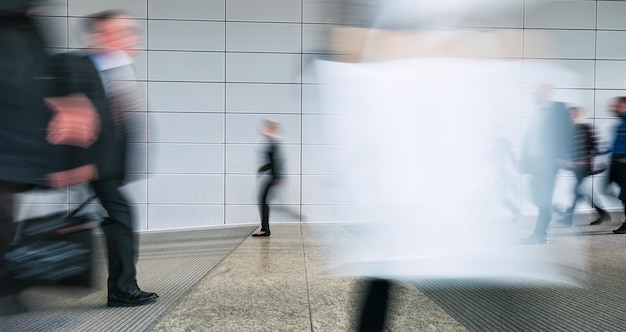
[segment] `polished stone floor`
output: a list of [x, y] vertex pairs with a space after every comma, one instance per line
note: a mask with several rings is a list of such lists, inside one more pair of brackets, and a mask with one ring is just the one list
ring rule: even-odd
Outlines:
[[[277, 224], [272, 226], [272, 236], [261, 238], [249, 237], [227, 258], [206, 276], [188, 296], [172, 311], [153, 327], [152, 331], [165, 332], [178, 331], [353, 331], [358, 313], [363, 280], [337, 276], [327, 269], [327, 262], [338, 246], [354, 241], [340, 226], [320, 224]], [[412, 285], [399, 283], [394, 285], [388, 324], [388, 331], [466, 331], [463, 327]]]
[[[141, 253], [138, 265], [140, 285], [147, 290], [159, 292], [162, 296], [155, 304], [134, 308], [106, 308], [106, 276], [104, 258], [100, 252], [98, 283], [94, 289], [74, 292], [38, 287], [24, 293], [21, 298], [31, 309], [28, 313], [12, 317], [0, 317], [0, 331], [158, 331], [354, 331], [365, 280], [338, 275], [331, 267], [333, 259], [342, 248], [360, 245], [346, 225], [309, 223], [289, 224], [272, 224], [272, 237], [249, 237], [255, 229], [254, 225], [185, 231], [142, 234]], [[588, 226], [590, 216], [579, 216], [574, 227], [564, 228], [557, 223], [552, 224], [550, 250], [566, 259], [573, 259], [573, 248], [585, 248], [583, 255], [592, 262], [586, 270], [572, 270], [571, 275], [590, 286], [580, 290], [554, 289], [539, 293], [541, 304], [525, 288], [519, 295], [508, 290], [490, 296], [488, 292], [430, 292], [411, 283], [394, 283], [386, 331], [503, 331], [491, 323], [509, 314], [506, 318], [519, 321], [501, 322], [507, 331], [521, 331], [538, 330], [514, 327], [533, 326], [533, 320], [552, 319], [555, 309], [574, 329], [559, 329], [569, 332], [583, 326], [605, 326], [601, 331], [625, 331], [626, 327], [621, 315], [626, 298], [626, 287], [622, 286], [626, 268], [626, 235], [615, 235], [610, 231], [620, 225], [621, 215], [615, 217], [613, 222], [596, 226]], [[534, 220], [528, 218], [515, 224], [525, 235], [534, 225]], [[514, 310], [508, 313], [502, 311], [503, 306], [525, 309], [532, 315], [526, 317]], [[560, 306], [551, 306], [550, 300], [562, 302]], [[512, 306], [511, 294], [520, 301]], [[483, 312], [489, 306], [490, 313]]]

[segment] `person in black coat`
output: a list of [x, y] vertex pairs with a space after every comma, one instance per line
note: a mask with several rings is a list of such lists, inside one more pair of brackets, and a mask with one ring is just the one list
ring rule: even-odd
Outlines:
[[87, 32], [84, 37], [90, 48], [87, 55], [61, 54], [53, 57], [52, 66], [58, 89], [56, 94], [63, 95], [78, 93], [86, 95], [97, 108], [100, 118], [101, 127], [98, 139], [92, 146], [85, 150], [73, 151], [77, 155], [96, 164], [99, 179], [91, 182], [91, 186], [108, 215], [100, 225], [106, 237], [109, 275], [108, 280], [108, 306], [136, 306], [155, 302], [158, 297], [155, 293], [142, 291], [137, 285], [136, 274], [136, 263], [138, 256], [138, 240], [135, 233], [134, 216], [128, 201], [120, 189], [128, 180], [129, 172], [129, 145], [138, 129], [131, 116], [135, 110], [143, 110], [143, 100], [139, 91], [132, 67], [132, 59], [141, 43], [139, 24], [132, 18], [122, 11], [110, 10], [92, 15], [87, 22]]
[[259, 237], [270, 236], [269, 217], [269, 199], [273, 187], [282, 181], [282, 173], [283, 167], [278, 140], [278, 131], [279, 127], [278, 123], [267, 120], [265, 120], [261, 132], [267, 139], [267, 146], [264, 155], [265, 161], [263, 165], [258, 168], [258, 175], [269, 171], [269, 176], [266, 176], [262, 185], [259, 197], [261, 224], [261, 230], [251, 235], [254, 237]]
[[48, 185], [47, 175], [58, 169], [57, 160], [46, 138], [46, 129], [53, 114], [45, 104], [44, 97], [48, 94], [50, 81], [44, 42], [33, 22], [29, 12], [35, 4], [27, 0], [2, 0], [0, 4], [0, 315], [23, 312], [27, 309], [17, 301], [17, 295], [22, 289], [10, 276], [5, 265], [4, 256], [9, 249], [15, 235], [16, 227], [14, 220], [14, 194], [35, 187]]
[[[582, 181], [594, 173], [593, 162], [593, 158], [599, 153], [598, 149], [598, 145], [591, 125], [580, 122], [584, 117], [585, 113], [584, 109], [577, 107], [568, 108], [573, 124], [569, 141], [570, 155], [570, 163], [569, 168], [574, 174], [576, 179], [576, 183], [574, 187], [574, 199], [571, 205], [565, 212], [560, 222], [566, 226], [572, 226], [572, 222], [573, 216], [578, 200], [585, 197], [579, 191]], [[610, 214], [605, 210], [598, 206], [589, 195], [587, 198], [591, 205], [598, 212], [598, 218], [590, 224], [595, 225], [611, 219]]]

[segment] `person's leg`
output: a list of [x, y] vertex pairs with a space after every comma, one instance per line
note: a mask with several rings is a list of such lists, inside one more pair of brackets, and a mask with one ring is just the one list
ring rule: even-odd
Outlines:
[[548, 243], [547, 231], [552, 217], [552, 197], [556, 179], [557, 169], [546, 169], [540, 174], [534, 176], [532, 182], [533, 197], [538, 210], [538, 215], [534, 231], [530, 237], [521, 240], [523, 244], [543, 244]]
[[119, 190], [120, 182], [111, 180], [105, 180], [91, 183], [95, 193], [98, 197], [103, 208], [107, 211], [108, 217], [101, 223], [101, 227], [106, 237], [108, 259], [109, 275], [108, 284], [109, 292], [124, 292], [135, 286], [136, 282], [136, 271], [135, 267], [137, 256], [137, 247], [134, 234], [134, 228], [132, 218], [132, 213], [129, 204]]
[[[604, 222], [611, 222], [611, 216], [605, 209], [601, 208], [598, 203], [599, 199], [599, 194], [596, 194], [596, 191], [592, 189], [591, 195], [588, 197], [591, 207], [596, 210], [598, 214], [598, 218], [591, 222], [590, 225], [596, 225], [600, 224]], [[604, 192], [607, 185], [608, 185], [609, 181], [605, 181], [604, 185], [598, 185], [599, 187], [604, 188], [601, 192]], [[595, 180], [592, 184], [592, 188], [596, 187]]]
[[269, 218], [269, 198], [270, 192], [272, 185], [271, 179], [267, 179], [261, 188], [259, 199], [259, 209], [261, 221], [261, 229], [259, 233], [252, 234], [255, 236], [264, 235], [270, 235]]
[[570, 227], [573, 223], [573, 217], [578, 200], [584, 196], [580, 192], [580, 188], [581, 184], [585, 177], [587, 173], [586, 169], [582, 168], [578, 168], [573, 171], [575, 176], [574, 196], [572, 204], [567, 208], [565, 212], [563, 217], [560, 222]]
[[388, 305], [390, 282], [384, 279], [370, 279], [366, 287], [366, 292], [364, 301], [362, 305], [361, 313], [359, 318], [358, 327], [358, 332], [379, 332], [384, 330], [384, 327]]
[[26, 308], [16, 298], [22, 289], [24, 285], [13, 279], [6, 266], [4, 257], [9, 250], [13, 241], [17, 227], [14, 221], [14, 194], [21, 191], [28, 189], [29, 185], [24, 185], [4, 182], [0, 182], [0, 315], [5, 315], [25, 312]]
[[[616, 162], [612, 165], [614, 169], [613, 179], [618, 185], [620, 189], [619, 198], [622, 202], [623, 208], [626, 216], [626, 163]], [[613, 233], [618, 234], [626, 234], [626, 220], [619, 228], [613, 231]]]
[[98, 197], [103, 208], [107, 211], [108, 217], [102, 222], [101, 227], [106, 238], [109, 274], [108, 283], [109, 306], [133, 306], [153, 302], [156, 298], [157, 294], [141, 292], [136, 282], [136, 267], [138, 248], [138, 243], [135, 231], [133, 216], [129, 203], [120, 190], [121, 182], [116, 180], [103, 180], [92, 183], [92, 187]]

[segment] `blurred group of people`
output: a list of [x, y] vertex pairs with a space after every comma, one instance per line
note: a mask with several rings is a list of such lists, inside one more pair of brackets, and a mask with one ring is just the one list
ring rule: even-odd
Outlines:
[[3, 257], [11, 247], [16, 231], [14, 208], [14, 194], [35, 188], [61, 188], [87, 182], [108, 214], [100, 224], [106, 239], [108, 263], [107, 305], [112, 307], [141, 305], [154, 302], [159, 296], [155, 293], [142, 291], [137, 284], [136, 267], [138, 246], [134, 216], [128, 201], [119, 188], [129, 180], [129, 141], [141, 134], [132, 116], [133, 111], [142, 110], [144, 100], [139, 92], [132, 67], [134, 57], [142, 40], [138, 22], [125, 12], [113, 10], [92, 14], [87, 19], [83, 36], [87, 48], [85, 53], [64, 53], [51, 56], [45, 50], [46, 42], [34, 22], [32, 13], [45, 5], [45, 1], [11, 0], [0, 2], [0, 314], [21, 313], [27, 309], [17, 301], [17, 296], [27, 285], [13, 278]]
[[[585, 198], [598, 215], [591, 225], [597, 225], [611, 220], [610, 214], [598, 204], [596, 194], [582, 192], [581, 183], [590, 176], [601, 173], [609, 169], [607, 182], [603, 186], [602, 193], [607, 193], [606, 188], [614, 182], [621, 189], [625, 189], [623, 158], [626, 151], [626, 133], [619, 134], [624, 130], [624, 117], [626, 109], [626, 97], [616, 97], [610, 103], [610, 111], [620, 120], [620, 124], [616, 127], [615, 136], [610, 148], [601, 149], [593, 126], [585, 122], [586, 111], [580, 107], [569, 107], [563, 102], [552, 100], [552, 86], [543, 83], [535, 92], [535, 99], [537, 111], [524, 138], [521, 157], [519, 161], [519, 172], [530, 175], [531, 199], [539, 211], [533, 233], [520, 241], [525, 244], [545, 244], [549, 242], [548, 231], [554, 212], [561, 214], [559, 222], [565, 226], [572, 226], [574, 214], [578, 201]], [[562, 211], [556, 211], [553, 202], [558, 170], [565, 170], [573, 173], [575, 180], [573, 190], [573, 201]], [[595, 161], [599, 156], [610, 153], [610, 165], [602, 165]], [[612, 232], [619, 234], [626, 234], [626, 223]], [[519, 209], [507, 202], [510, 210], [516, 215], [520, 213]], [[624, 203], [626, 195], [620, 194], [618, 198]], [[508, 159], [515, 162], [511, 152]]]

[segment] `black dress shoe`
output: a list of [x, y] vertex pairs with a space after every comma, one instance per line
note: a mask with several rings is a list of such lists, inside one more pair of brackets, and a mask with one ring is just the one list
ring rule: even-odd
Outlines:
[[626, 226], [622, 225], [621, 227], [615, 230], [613, 230], [613, 233], [616, 234], [626, 234]]
[[602, 215], [599, 217], [594, 221], [589, 224], [592, 225], [597, 225], [601, 224], [606, 221], [610, 221], [610, 217], [607, 215]]
[[155, 293], [141, 291], [139, 288], [131, 292], [119, 294], [109, 293], [108, 298], [107, 307], [129, 307], [138, 306], [155, 302], [159, 296]]
[[260, 231], [260, 232], [252, 234], [252, 237], [261, 237], [270, 236], [270, 232], [268, 231]]

